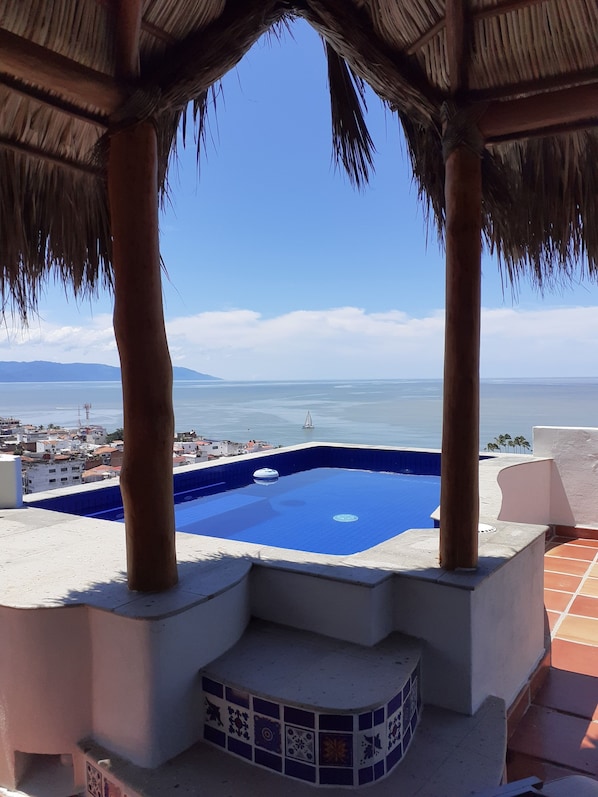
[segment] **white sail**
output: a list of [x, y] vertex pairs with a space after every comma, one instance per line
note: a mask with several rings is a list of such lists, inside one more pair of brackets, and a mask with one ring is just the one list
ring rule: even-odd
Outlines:
[[311, 416], [310, 412], [308, 410], [304, 425], [303, 426], [304, 429], [310, 429], [314, 428], [314, 425]]

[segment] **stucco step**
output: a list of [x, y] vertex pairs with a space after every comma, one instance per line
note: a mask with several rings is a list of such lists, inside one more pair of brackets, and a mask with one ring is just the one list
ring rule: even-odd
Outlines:
[[419, 642], [395, 633], [371, 648], [255, 620], [239, 642], [229, 651], [202, 671], [204, 711], [204, 740], [252, 763], [306, 782], [323, 785], [362, 785], [382, 778], [401, 760], [411, 742], [421, 709], [419, 666], [421, 652]]

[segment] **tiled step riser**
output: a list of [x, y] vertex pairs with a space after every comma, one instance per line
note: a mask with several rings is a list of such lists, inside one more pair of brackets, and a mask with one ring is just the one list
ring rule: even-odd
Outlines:
[[204, 736], [205, 741], [253, 764], [302, 781], [321, 786], [360, 786], [379, 780], [387, 775], [404, 756], [413, 737], [421, 711], [419, 664], [400, 691], [385, 703], [366, 711], [337, 714], [319, 711], [316, 707], [289, 705], [248, 693], [205, 676], [202, 680], [205, 713]]

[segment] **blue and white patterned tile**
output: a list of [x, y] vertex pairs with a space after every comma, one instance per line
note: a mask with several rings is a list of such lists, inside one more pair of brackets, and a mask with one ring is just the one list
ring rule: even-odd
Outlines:
[[402, 737], [402, 710], [399, 709], [387, 719], [387, 745], [386, 749], [387, 753], [391, 752], [395, 747], [400, 744]]
[[227, 730], [228, 715], [227, 704], [223, 700], [212, 695], [204, 693], [204, 721], [206, 725], [223, 730]]
[[254, 717], [254, 740], [255, 746], [279, 754], [282, 752], [281, 727], [281, 723], [268, 717], [261, 716], [256, 714]]
[[312, 764], [316, 762], [315, 747], [315, 732], [311, 730], [291, 725], [285, 725], [285, 753], [287, 758], [311, 763]]
[[249, 711], [241, 707], [229, 704], [227, 708], [226, 731], [229, 735], [251, 744], [253, 743], [253, 728]]
[[417, 712], [418, 702], [418, 680], [416, 679], [411, 685], [411, 689], [405, 701], [403, 708], [403, 734], [408, 727], [413, 716]]
[[375, 762], [384, 758], [386, 751], [386, 739], [385, 726], [378, 726], [378, 727], [358, 733], [356, 735], [356, 756], [360, 767], [370, 766]]
[[87, 794], [90, 797], [103, 797], [102, 789], [103, 783], [103, 777], [101, 772], [88, 761], [86, 764], [86, 774]]

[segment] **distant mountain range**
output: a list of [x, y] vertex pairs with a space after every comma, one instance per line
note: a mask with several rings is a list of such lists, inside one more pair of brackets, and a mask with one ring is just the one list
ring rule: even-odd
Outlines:
[[[15, 382], [61, 382], [120, 381], [121, 377], [120, 368], [101, 364], [85, 363], [73, 363], [67, 364], [44, 361], [18, 362], [14, 361], [0, 362], [0, 383]], [[219, 378], [189, 369], [180, 367], [173, 367], [173, 378], [178, 381], [219, 380]]]

